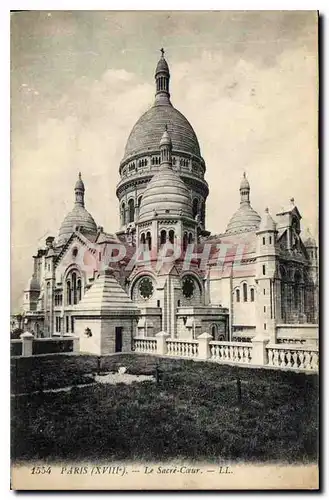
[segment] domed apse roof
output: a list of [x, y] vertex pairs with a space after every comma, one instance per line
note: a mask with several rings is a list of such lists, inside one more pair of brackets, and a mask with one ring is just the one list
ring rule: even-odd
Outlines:
[[183, 115], [168, 102], [168, 104], [155, 105], [142, 115], [133, 127], [128, 139], [125, 150], [124, 159], [129, 156], [153, 150], [157, 150], [166, 124], [171, 137], [174, 151], [180, 151], [192, 154], [201, 157], [200, 148], [197, 137], [191, 125]]
[[156, 173], [150, 181], [142, 197], [139, 214], [139, 223], [153, 216], [154, 211], [158, 214], [172, 214], [186, 216], [193, 219], [190, 193], [185, 184], [173, 170], [168, 168], [163, 168], [162, 170]]
[[[193, 218], [191, 197], [188, 188], [177, 173], [172, 169], [171, 160], [162, 160], [159, 171], [153, 176], [146, 188], [142, 196], [139, 214], [139, 222], [153, 218], [155, 214], [162, 215], [167, 214], [178, 215]], [[170, 151], [172, 147], [170, 135], [166, 129], [159, 141], [161, 150], [164, 148]], [[167, 158], [171, 157], [169, 152]]]

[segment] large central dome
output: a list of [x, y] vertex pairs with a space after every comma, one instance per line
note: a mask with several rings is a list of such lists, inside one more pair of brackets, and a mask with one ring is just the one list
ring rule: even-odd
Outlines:
[[136, 123], [131, 132], [127, 142], [123, 161], [130, 156], [141, 153], [145, 154], [149, 151], [157, 151], [165, 127], [167, 126], [170, 133], [174, 151], [179, 152], [183, 152], [201, 157], [200, 149], [197, 137], [189, 121], [176, 109], [172, 105], [170, 99], [169, 86], [170, 74], [168, 65], [164, 57], [162, 51], [162, 56], [159, 61], [155, 72], [156, 88], [155, 102], [152, 108], [142, 115]]
[[158, 172], [160, 163], [160, 153], [159, 146], [164, 129], [170, 134], [172, 143], [172, 163], [173, 169], [185, 184], [192, 202], [193, 212], [193, 218], [198, 215], [201, 227], [205, 227], [205, 217], [206, 209], [205, 202], [209, 192], [208, 184], [205, 179], [206, 166], [201, 154], [198, 139], [191, 125], [184, 115], [172, 105], [170, 95], [170, 73], [168, 64], [164, 57], [164, 50], [162, 53], [155, 70], [155, 100], [153, 106], [140, 117], [133, 127], [128, 138], [122, 160], [119, 167], [120, 181], [117, 186], [116, 192], [120, 205], [120, 220], [122, 230], [133, 222], [137, 223], [142, 195], [153, 176]]
[[141, 116], [133, 128], [130, 134], [126, 145], [124, 158], [133, 155], [153, 150], [157, 150], [165, 127], [167, 124], [173, 145], [173, 150], [191, 153], [197, 156], [201, 156], [200, 149], [197, 137], [191, 125], [185, 117], [176, 109], [172, 105], [168, 99], [167, 103], [159, 104], [155, 103], [154, 106]]

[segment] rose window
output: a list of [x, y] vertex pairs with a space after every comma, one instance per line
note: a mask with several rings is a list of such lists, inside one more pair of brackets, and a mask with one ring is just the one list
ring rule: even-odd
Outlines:
[[146, 277], [142, 278], [139, 284], [139, 292], [142, 298], [143, 297], [144, 299], [148, 299], [153, 295], [154, 287], [152, 281], [149, 277]]

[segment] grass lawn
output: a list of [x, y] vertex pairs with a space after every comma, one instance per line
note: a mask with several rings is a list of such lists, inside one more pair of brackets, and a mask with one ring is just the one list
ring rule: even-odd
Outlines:
[[[32, 394], [28, 396], [12, 397], [12, 460], [142, 460], [161, 461], [173, 459], [228, 461], [238, 460], [304, 462], [317, 460], [318, 410], [318, 380], [316, 375], [234, 367], [204, 362], [164, 359], [134, 354], [102, 358], [102, 369], [113, 370], [124, 364], [130, 373], [151, 374], [158, 363], [164, 375], [160, 384], [150, 381], [129, 385], [119, 384], [115, 386], [97, 384], [91, 387], [76, 388], [64, 393]], [[70, 374], [75, 373], [76, 379], [95, 369], [97, 360], [91, 357], [78, 356], [54, 357], [37, 362], [32, 357], [34, 365], [28, 369], [36, 388], [41, 371], [48, 386], [70, 384]], [[21, 389], [21, 377], [27, 370], [27, 364], [19, 368], [17, 364], [13, 368], [17, 376], [15, 387]], [[242, 403], [238, 402], [236, 376], [241, 379]]]

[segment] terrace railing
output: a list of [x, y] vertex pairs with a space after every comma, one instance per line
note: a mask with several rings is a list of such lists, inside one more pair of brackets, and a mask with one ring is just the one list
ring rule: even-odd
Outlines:
[[270, 344], [268, 338], [260, 336], [255, 336], [251, 342], [244, 342], [214, 341], [208, 333], [200, 334], [197, 339], [182, 339], [170, 338], [166, 332], [159, 332], [155, 337], [149, 338], [134, 338], [134, 349], [136, 352], [181, 358], [204, 360], [215, 362], [258, 367], [268, 367], [276, 369], [288, 369], [302, 371], [318, 371], [318, 352], [317, 348], [313, 346], [282, 344]]
[[271, 366], [281, 368], [291, 368], [306, 371], [318, 371], [318, 366], [319, 358], [317, 349], [313, 347], [285, 344], [270, 344], [266, 346], [268, 361], [268, 365]]
[[252, 347], [251, 343], [233, 342], [213, 341], [209, 341], [210, 349], [210, 361], [237, 363], [250, 364], [252, 360]]
[[148, 338], [135, 337], [133, 340], [133, 348], [135, 352], [151, 354], [156, 354], [157, 352], [157, 339], [153, 337]]
[[[253, 337], [251, 342], [244, 342], [214, 341], [211, 335], [205, 332], [194, 339], [184, 339], [170, 338], [166, 332], [158, 332], [155, 337], [135, 337], [132, 341], [132, 350], [138, 353], [201, 360], [206, 360], [214, 362], [257, 367], [266, 367], [274, 369], [284, 369], [309, 372], [317, 372], [319, 368], [319, 356], [318, 347], [308, 344], [286, 344], [270, 343], [268, 338], [261, 335]], [[12, 355], [30, 356], [43, 353], [79, 352], [79, 338], [70, 336], [56, 339], [35, 339], [31, 333], [26, 332], [21, 335], [21, 340], [11, 340]]]
[[196, 340], [171, 339], [166, 339], [167, 347], [167, 354], [170, 356], [174, 356], [188, 358], [198, 358], [198, 341]]

